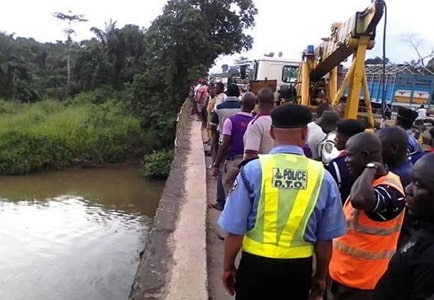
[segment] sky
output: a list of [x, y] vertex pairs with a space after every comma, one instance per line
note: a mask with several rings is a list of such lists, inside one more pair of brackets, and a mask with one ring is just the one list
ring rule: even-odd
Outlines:
[[[231, 57], [219, 58], [216, 62], [218, 69], [222, 63], [230, 63], [241, 55], [254, 59], [262, 57], [264, 53], [275, 52], [283, 52], [283, 58], [299, 59], [304, 48], [309, 44], [318, 45], [321, 38], [329, 35], [332, 22], [344, 22], [357, 11], [361, 11], [370, 4], [370, 0], [304, 0], [298, 1], [292, 0], [253, 0], [259, 12], [256, 18], [256, 26], [251, 32], [254, 38], [253, 49], [247, 53], [237, 54]], [[88, 21], [73, 25], [77, 34], [73, 39], [78, 40], [88, 39], [93, 36], [89, 29], [94, 26], [103, 30], [110, 19], [117, 22], [118, 27], [122, 27], [126, 24], [134, 24], [145, 28], [161, 13], [166, 0], [134, 0], [112, 1], [78, 0], [16, 0], [8, 2], [7, 6], [0, 10], [0, 31], [23, 37], [32, 37], [41, 42], [52, 42], [65, 39], [63, 31], [67, 23], [52, 17], [53, 12], [59, 12], [68, 13], [69, 9], [74, 14], [83, 14]], [[430, 2], [426, 0], [386, 0], [388, 8], [387, 33], [387, 56], [393, 62], [401, 62], [408, 61], [416, 57], [415, 50], [410, 47], [404, 36], [410, 34], [418, 34], [416, 40], [423, 40], [420, 49], [423, 54], [429, 54], [434, 47], [434, 35], [432, 31], [434, 20], [430, 9], [423, 9]], [[377, 28], [376, 47], [367, 53], [368, 57], [382, 56], [383, 21]]]

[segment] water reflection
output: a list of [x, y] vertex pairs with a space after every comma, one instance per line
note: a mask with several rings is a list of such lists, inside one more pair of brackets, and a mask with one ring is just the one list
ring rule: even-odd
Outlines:
[[147, 182], [137, 176], [137, 165], [122, 168], [70, 171], [20, 177], [0, 177], [0, 299], [14, 300], [27, 299], [43, 300], [60, 299], [120, 300], [126, 299], [137, 267], [139, 254], [143, 247], [151, 220], [149, 216], [153, 216], [162, 190], [162, 183]]

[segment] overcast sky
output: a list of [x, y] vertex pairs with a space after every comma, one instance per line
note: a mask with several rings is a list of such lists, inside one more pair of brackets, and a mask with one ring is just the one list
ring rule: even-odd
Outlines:
[[[32, 37], [41, 42], [64, 40], [64, 36], [62, 30], [66, 24], [51, 15], [58, 11], [66, 13], [70, 10], [75, 14], [83, 14], [90, 21], [74, 25], [77, 35], [74, 39], [81, 40], [93, 37], [89, 30], [93, 26], [103, 29], [105, 23], [111, 19], [117, 22], [118, 27], [128, 24], [134, 24], [145, 27], [149, 26], [152, 20], [161, 13], [166, 0], [133, 0], [111, 1], [79, 0], [15, 0], [10, 2], [0, 10], [0, 31], [13, 33], [17, 36]], [[256, 26], [252, 33], [255, 39], [252, 51], [244, 55], [252, 59], [261, 57], [264, 53], [273, 52], [277, 53], [281, 51], [284, 57], [298, 59], [302, 50], [309, 44], [318, 45], [321, 37], [328, 36], [331, 23], [336, 22], [343, 22], [356, 12], [362, 10], [369, 5], [370, 0], [303, 0], [299, 1], [279, 0], [253, 0], [259, 11], [256, 20]], [[406, 34], [419, 34], [419, 38], [424, 40], [421, 52], [427, 54], [434, 46], [434, 40], [432, 11], [427, 7], [428, 0], [388, 0], [387, 56], [394, 62], [401, 62], [410, 60], [416, 56], [414, 50], [404, 41], [402, 36]], [[381, 56], [382, 28], [382, 22], [377, 29], [377, 46], [368, 55], [368, 57]]]

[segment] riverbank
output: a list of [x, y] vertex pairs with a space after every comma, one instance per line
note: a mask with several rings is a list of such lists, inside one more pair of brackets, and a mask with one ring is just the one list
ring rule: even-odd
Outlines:
[[151, 130], [144, 132], [140, 126], [139, 118], [132, 116], [120, 102], [112, 101], [100, 104], [73, 101], [69, 102], [51, 101], [47, 100], [31, 104], [0, 101], [0, 175], [17, 175], [46, 170], [57, 170], [79, 165], [90, 167], [124, 161], [138, 153], [154, 149], [156, 142]]

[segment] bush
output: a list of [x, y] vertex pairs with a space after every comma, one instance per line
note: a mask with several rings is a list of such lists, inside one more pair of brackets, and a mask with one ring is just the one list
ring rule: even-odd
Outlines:
[[139, 153], [155, 150], [157, 138], [151, 131], [146, 132], [140, 126], [140, 120], [126, 112], [121, 103], [113, 101], [109, 101], [99, 105], [87, 103], [44, 101], [33, 104], [6, 103], [0, 101], [0, 174], [24, 174], [45, 169], [58, 169], [77, 164], [120, 162]]
[[174, 154], [172, 150], [163, 150], [159, 151], [154, 151], [150, 154], [144, 157], [143, 164], [142, 175], [149, 178], [158, 179], [166, 179], [169, 175]]

